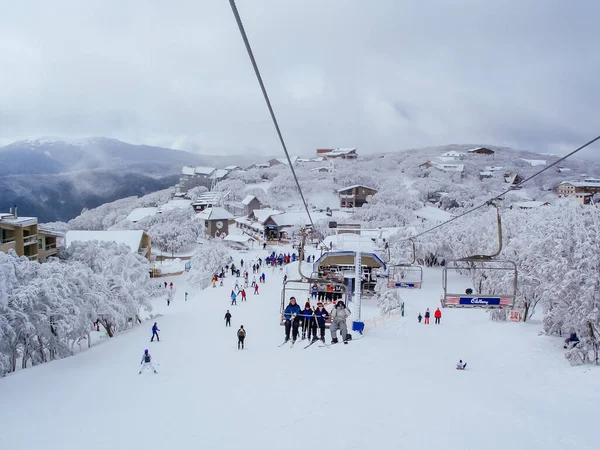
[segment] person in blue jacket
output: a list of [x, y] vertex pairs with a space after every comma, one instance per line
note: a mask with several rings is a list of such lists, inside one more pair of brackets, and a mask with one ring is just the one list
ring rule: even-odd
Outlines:
[[157, 341], [160, 341], [158, 333], [158, 331], [160, 331], [157, 326], [157, 322], [154, 322], [154, 324], [152, 328], [152, 335], [151, 342], [153, 342], [155, 335], [157, 339]]
[[[326, 322], [329, 316], [329, 314], [325, 308], [322, 302], [318, 302], [316, 312], [315, 310], [316, 323], [320, 331], [320, 340], [325, 342], [325, 332]], [[313, 338], [313, 340], [316, 339], [316, 331]]]
[[314, 318], [314, 312], [309, 301], [307, 301], [304, 309], [301, 313], [302, 319], [302, 338], [303, 340], [307, 338], [307, 336], [310, 341], [311, 336], [316, 338], [316, 326]]
[[285, 341], [287, 342], [290, 337], [290, 330], [292, 330], [292, 339], [294, 343], [297, 338], [300, 319], [300, 315], [301, 309], [297, 303], [295, 297], [291, 297], [289, 303], [284, 311], [285, 325]]

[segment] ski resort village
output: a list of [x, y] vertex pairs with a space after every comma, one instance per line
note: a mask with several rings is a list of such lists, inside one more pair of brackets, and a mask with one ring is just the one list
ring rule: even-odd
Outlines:
[[92, 2], [7, 2], [0, 14], [0, 317], [0, 450], [600, 450], [600, 148], [598, 98], [600, 2], [485, 1], [258, 1]]
[[[574, 159], [523, 182], [559, 159], [506, 148], [453, 146], [361, 157], [359, 150], [317, 150], [314, 158], [278, 159], [245, 167], [183, 167], [176, 186], [139, 197], [124, 198], [86, 211], [68, 222], [38, 223], [35, 216], [22, 217], [18, 206], [1, 215], [0, 370], [2, 449], [42, 449], [51, 437], [57, 448], [141, 448], [140, 435], [150, 435], [149, 445], [165, 448], [302, 448], [316, 444], [337, 448], [489, 448], [597, 448], [599, 434], [594, 411], [600, 397], [598, 363], [600, 347], [598, 301], [599, 234], [597, 196], [600, 190], [599, 168]], [[23, 417], [36, 426], [27, 434], [20, 424]], [[294, 182], [290, 161], [300, 184], [307, 209]], [[68, 433], [56, 434], [60, 424], [70, 424]]]

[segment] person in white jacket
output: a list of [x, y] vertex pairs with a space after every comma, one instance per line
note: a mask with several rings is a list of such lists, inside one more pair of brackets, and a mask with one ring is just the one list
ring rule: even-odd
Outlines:
[[331, 313], [332, 322], [331, 323], [330, 328], [332, 340], [332, 343], [338, 343], [337, 335], [337, 331], [340, 330], [344, 342], [347, 342], [348, 337], [346, 319], [352, 314], [346, 307], [343, 301], [339, 300]]
[[156, 374], [157, 372], [154, 366], [151, 361], [151, 356], [149, 353], [148, 349], [145, 349], [144, 354], [141, 361], [142, 366], [141, 367], [139, 373], [140, 374], [147, 368], [151, 369]]
[[463, 360], [459, 360], [459, 361], [456, 366], [456, 369], [459, 370], [464, 370], [466, 367], [467, 363], [462, 361]]

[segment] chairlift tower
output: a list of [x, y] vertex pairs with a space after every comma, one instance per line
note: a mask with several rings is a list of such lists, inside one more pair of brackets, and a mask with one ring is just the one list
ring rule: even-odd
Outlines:
[[353, 298], [355, 305], [354, 309], [356, 312], [355, 320], [353, 321], [352, 330], [358, 332], [362, 334], [365, 324], [361, 320], [361, 297], [362, 285], [361, 287], [362, 279], [362, 257], [359, 242], [359, 249], [356, 250], [355, 255], [355, 283], [354, 294]]

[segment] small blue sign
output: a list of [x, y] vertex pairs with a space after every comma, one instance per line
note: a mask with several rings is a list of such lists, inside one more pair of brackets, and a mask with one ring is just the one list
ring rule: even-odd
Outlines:
[[482, 297], [460, 297], [459, 304], [464, 305], [489, 305], [500, 306], [501, 297], [480, 298]]
[[396, 287], [407, 288], [414, 288], [416, 287], [415, 283], [396, 283], [395, 285]]

